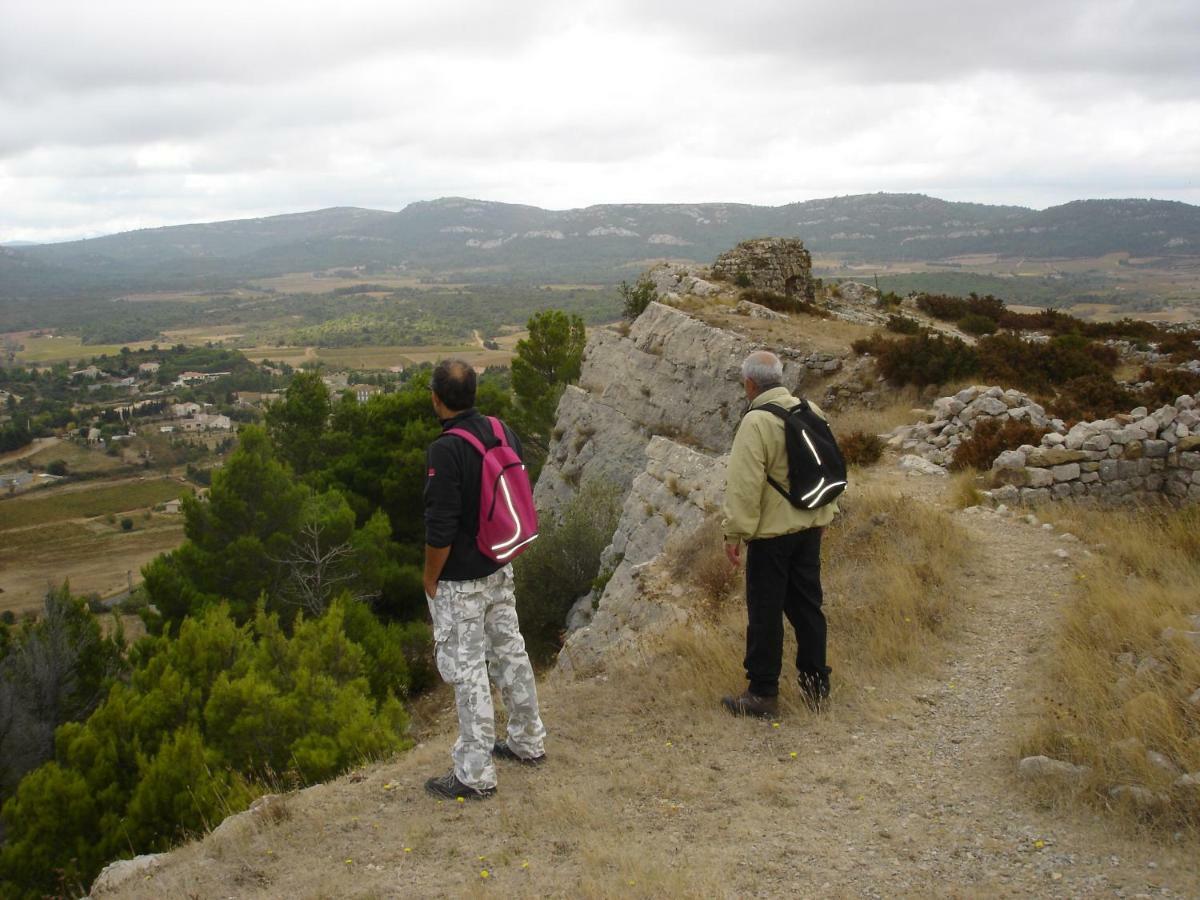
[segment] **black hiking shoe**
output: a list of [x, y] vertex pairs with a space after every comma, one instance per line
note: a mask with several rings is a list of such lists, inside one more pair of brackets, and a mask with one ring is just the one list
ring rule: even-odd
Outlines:
[[752, 716], [760, 718], [772, 718], [778, 716], [778, 697], [767, 697], [754, 694], [748, 690], [739, 695], [723, 697], [721, 702], [723, 707], [733, 715], [742, 716]]
[[508, 746], [506, 742], [496, 741], [493, 748], [493, 756], [509, 761], [516, 762], [526, 766], [535, 767], [543, 765], [546, 760], [545, 752], [538, 756], [530, 758], [521, 757], [517, 754]]
[[477, 800], [489, 797], [495, 793], [496, 788], [478, 789], [462, 783], [456, 776], [454, 772], [450, 771], [446, 775], [433, 777], [427, 780], [425, 784], [425, 789], [429, 794], [444, 799], [450, 799]]

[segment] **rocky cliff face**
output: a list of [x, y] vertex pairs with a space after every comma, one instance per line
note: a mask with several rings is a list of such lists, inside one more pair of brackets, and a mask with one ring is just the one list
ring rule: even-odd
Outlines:
[[[595, 330], [589, 340], [578, 387], [569, 387], [560, 402], [552, 444], [534, 495], [541, 513], [555, 517], [582, 486], [594, 481], [613, 484], [623, 497], [622, 514], [611, 544], [605, 552], [601, 572], [612, 574], [601, 594], [584, 598], [571, 615], [572, 631], [559, 659], [561, 667], [584, 671], [613, 649], [633, 642], [634, 637], [681, 620], [685, 614], [672, 601], [671, 591], [657, 592], [647, 588], [644, 578], [672, 538], [685, 535], [718, 510], [724, 483], [724, 460], [745, 404], [739, 369], [744, 356], [762, 346], [740, 335], [716, 328], [671, 307], [653, 302], [624, 335], [615, 330]], [[833, 354], [772, 347], [784, 361], [784, 384], [803, 393], [822, 376], [837, 370], [843, 361]]]

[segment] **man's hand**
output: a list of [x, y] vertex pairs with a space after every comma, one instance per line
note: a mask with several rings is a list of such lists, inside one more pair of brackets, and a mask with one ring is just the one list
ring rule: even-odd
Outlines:
[[740, 542], [726, 542], [724, 545], [726, 555], [730, 563], [735, 567], [740, 566], [741, 546]]
[[450, 546], [436, 548], [427, 544], [425, 552], [425, 563], [423, 575], [423, 585], [427, 597], [431, 598], [435, 597], [440, 576], [451, 551]]

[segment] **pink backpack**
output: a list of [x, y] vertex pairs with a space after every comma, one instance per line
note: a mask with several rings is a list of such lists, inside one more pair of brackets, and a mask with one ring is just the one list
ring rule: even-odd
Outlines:
[[521, 553], [538, 535], [538, 520], [528, 476], [524, 465], [515, 450], [508, 444], [503, 427], [497, 418], [487, 417], [499, 444], [489, 449], [471, 432], [458, 428], [450, 429], [445, 433], [456, 435], [467, 441], [483, 458], [477, 542], [479, 550], [487, 557], [497, 562], [505, 563]]

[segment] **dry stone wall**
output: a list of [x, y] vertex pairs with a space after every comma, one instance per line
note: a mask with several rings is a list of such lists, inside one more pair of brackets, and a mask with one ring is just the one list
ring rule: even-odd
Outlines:
[[1161, 496], [1175, 503], [1200, 502], [1200, 402], [1187, 394], [1151, 413], [1144, 407], [1100, 421], [1078, 423], [1064, 434], [1052, 433], [1045, 436], [1038, 447], [1028, 445], [1001, 453], [992, 465], [992, 477], [1000, 486], [989, 493], [995, 502], [1034, 504], [1074, 497], [1085, 497], [1107, 502], [1126, 502]]
[[936, 399], [927, 415], [929, 421], [897, 428], [889, 434], [889, 445], [906, 453], [916, 455], [940, 466], [949, 464], [958, 446], [972, 437], [977, 426], [986, 420], [1023, 421], [1059, 434], [1067, 432], [1063, 420], [1050, 417], [1042, 406], [1020, 391], [992, 386], [971, 386], [952, 396]]

